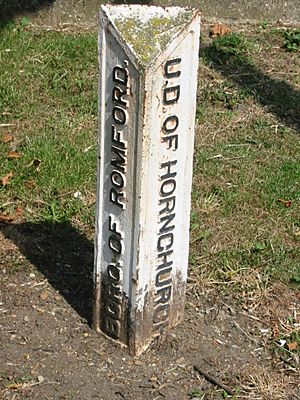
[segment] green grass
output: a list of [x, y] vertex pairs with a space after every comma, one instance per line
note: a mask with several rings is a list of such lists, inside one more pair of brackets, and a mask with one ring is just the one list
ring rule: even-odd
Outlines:
[[[0, 206], [4, 213], [12, 213], [16, 204], [24, 208], [27, 219], [42, 219], [58, 221], [67, 220], [79, 215], [86, 223], [93, 223], [93, 208], [90, 203], [95, 191], [95, 182], [96, 148], [95, 144], [97, 105], [97, 39], [95, 34], [66, 34], [55, 32], [33, 32], [23, 28], [22, 24], [17, 27], [7, 29], [0, 32], [0, 107], [1, 123], [14, 124], [6, 129], [1, 128], [2, 133], [11, 133], [15, 139], [9, 144], [0, 144], [1, 177], [12, 170], [13, 176], [9, 185], [0, 188]], [[21, 158], [16, 160], [7, 160], [6, 155], [11, 150], [21, 153]], [[73, 193], [81, 191], [85, 201], [74, 198]], [[41, 162], [39, 169], [30, 164], [38, 158]]]
[[[300, 281], [300, 146], [296, 115], [288, 110], [300, 109], [299, 89], [293, 78], [300, 67], [296, 54], [289, 60], [289, 64], [282, 64], [284, 48], [280, 47], [275, 50], [270, 45], [275, 38], [268, 31], [268, 35], [250, 33], [247, 38], [244, 34], [232, 33], [203, 43], [202, 60], [203, 66], [200, 70], [200, 88], [197, 110], [198, 132], [194, 157], [194, 180], [192, 197], [191, 242], [190, 264], [193, 274], [200, 274], [202, 280], [217, 282], [237, 291], [254, 290], [258, 284], [269, 285], [276, 281], [298, 285]], [[278, 85], [280, 96], [273, 92]], [[286, 82], [282, 80], [286, 70]]]
[[[281, 46], [275, 50], [269, 45], [274, 38], [266, 26], [263, 35], [254, 33], [244, 34], [233, 33], [206, 43], [201, 58], [197, 112], [197, 123], [192, 200], [190, 261], [192, 274], [199, 274], [203, 278], [237, 290], [255, 287], [257, 273], [265, 283], [278, 280], [299, 286], [300, 194], [300, 152], [299, 131], [295, 125], [293, 110], [299, 109], [299, 88], [294, 78], [299, 66], [296, 52], [290, 52], [288, 64], [281, 64], [285, 50]], [[0, 32], [0, 108], [1, 124], [14, 124], [1, 129], [0, 133], [11, 133], [14, 138], [12, 142], [0, 144], [0, 178], [11, 171], [13, 175], [8, 186], [0, 186], [0, 213], [13, 215], [17, 207], [22, 207], [26, 221], [69, 221], [86, 231], [91, 231], [94, 221], [96, 171], [97, 67], [97, 38], [95, 33], [67, 33], [30, 30], [24, 20], [19, 26], [10, 26]], [[21, 153], [21, 159], [7, 160], [7, 153], [12, 150]], [[285, 89], [278, 95], [278, 73]], [[35, 159], [41, 161], [38, 168], [32, 164]], [[75, 192], [82, 192], [79, 198], [74, 197]]]
[[298, 51], [298, 50], [300, 46], [300, 29], [296, 30], [287, 30], [284, 34], [285, 39], [284, 43], [284, 47], [287, 51], [294, 52]]
[[300, 28], [290, 28], [288, 29], [268, 27], [268, 25], [262, 25], [263, 32], [262, 33], [265, 40], [270, 42], [271, 46], [275, 40], [285, 51], [290, 52], [295, 52], [299, 51], [300, 41]]
[[248, 38], [243, 34], [233, 32], [218, 37], [213, 40], [210, 47], [210, 57], [216, 57], [217, 59], [219, 53], [225, 54], [226, 62], [229, 62], [232, 58], [232, 56], [237, 57], [241, 60], [251, 62], [253, 58], [251, 54], [255, 50], [257, 46], [255, 41]]

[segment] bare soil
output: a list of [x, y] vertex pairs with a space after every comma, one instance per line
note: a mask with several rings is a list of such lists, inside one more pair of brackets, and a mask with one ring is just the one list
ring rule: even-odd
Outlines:
[[265, 289], [259, 286], [250, 294], [226, 291], [196, 284], [194, 274], [190, 273], [184, 323], [175, 329], [170, 336], [154, 343], [149, 350], [138, 358], [131, 357], [126, 348], [121, 348], [91, 329], [93, 244], [92, 232], [80, 232], [68, 223], [28, 223], [20, 221], [12, 224], [0, 224], [0, 399], [15, 400], [31, 399], [76, 400], [100, 399], [105, 400], [148, 400], [223, 399], [226, 395], [220, 387], [211, 384], [194, 369], [197, 365], [237, 393], [235, 398], [257, 400], [300, 400], [299, 352], [293, 352], [280, 339], [290, 333], [289, 321], [292, 317], [294, 325], [300, 326], [300, 291], [277, 283]]
[[280, 323], [287, 320], [289, 315], [300, 315], [300, 295], [279, 284], [265, 293], [260, 292], [248, 303], [242, 300], [242, 296], [229, 296], [214, 290], [203, 293], [190, 282], [187, 298], [185, 322], [163, 341], [158, 341], [144, 354], [138, 358], [131, 357], [126, 348], [119, 347], [92, 330], [89, 325], [91, 318], [91, 268], [93, 257], [93, 243], [69, 224], [21, 223], [1, 226], [0, 244], [1, 274], [0, 278], [1, 308], [0, 322], [1, 338], [0, 347], [1, 399], [87, 399], [171, 399], [187, 399], [193, 397], [191, 392], [197, 388], [198, 398], [209, 399], [222, 399], [224, 392], [219, 388], [210, 384], [193, 369], [196, 364], [234, 390], [241, 387], [238, 398], [273, 399], [298, 399], [300, 391], [296, 357], [286, 357], [277, 340], [275, 331]]

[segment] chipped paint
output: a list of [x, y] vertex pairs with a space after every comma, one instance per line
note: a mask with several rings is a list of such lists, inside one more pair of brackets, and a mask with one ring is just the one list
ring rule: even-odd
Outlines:
[[145, 350], [154, 338], [164, 334], [181, 321], [183, 316], [188, 257], [190, 198], [192, 174], [192, 163], [200, 23], [200, 17], [197, 11], [177, 7], [163, 8], [132, 5], [128, 6], [103, 6], [100, 16], [99, 51], [100, 79], [99, 84], [99, 118], [97, 203], [94, 276], [95, 288], [94, 327], [113, 339], [128, 346], [132, 354], [138, 354]]

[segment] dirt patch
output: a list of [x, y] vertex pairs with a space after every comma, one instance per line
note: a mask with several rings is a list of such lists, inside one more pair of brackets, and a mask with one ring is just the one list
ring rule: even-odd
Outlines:
[[[91, 329], [93, 243], [91, 227], [82, 232], [69, 223], [36, 223], [22, 222], [14, 224], [0, 224], [0, 398], [9, 400], [36, 399], [70, 400], [111, 399], [185, 400], [190, 398], [222, 400], [226, 395], [220, 388], [212, 385], [193, 369], [197, 365], [237, 392], [236, 398], [254, 400], [296, 400], [300, 398], [299, 373], [299, 347], [300, 307], [299, 285], [293, 290], [281, 284], [271, 284], [262, 279], [260, 265], [249, 268], [242, 282], [234, 287], [234, 271], [228, 270], [229, 280], [222, 282], [216, 281], [216, 275], [202, 273], [209, 263], [211, 269], [216, 268], [214, 261], [203, 259], [205, 234], [192, 238], [191, 249], [199, 242], [196, 267], [191, 264], [184, 322], [163, 341], [158, 339], [146, 353], [137, 358], [131, 357], [126, 348], [120, 348]], [[230, 243], [241, 242], [247, 228], [235, 231], [237, 214], [232, 221], [215, 216], [206, 224], [220, 234], [210, 246], [220, 246], [221, 239]], [[202, 214], [216, 212], [220, 207], [217, 197], [200, 204]], [[222, 133], [206, 122], [202, 126], [202, 134], [212, 134], [212, 142]], [[242, 104], [241, 112], [247, 116], [241, 123], [246, 124], [249, 114], [246, 107], [252, 110], [256, 106], [250, 101]], [[60, 17], [53, 10], [49, 12], [49, 20], [40, 18], [41, 23], [46, 24]], [[217, 72], [204, 67], [211, 76], [212, 83], [220, 77]], [[64, 21], [74, 20], [66, 12]], [[249, 214], [242, 210], [245, 216], [249, 226]], [[275, 114], [283, 120], [282, 115], [275, 110]], [[283, 60], [291, 56], [284, 53]], [[272, 230], [266, 229], [268, 238]], [[291, 70], [289, 80], [295, 75]], [[223, 290], [227, 284], [230, 290]], [[262, 214], [261, 220], [268, 219]]]
[[[61, 224], [25, 224], [1, 225], [1, 315], [0, 319], [1, 341], [1, 398], [6, 399], [158, 399], [188, 399], [194, 393], [202, 393], [204, 399], [223, 399], [223, 391], [210, 384], [193, 369], [197, 364], [233, 389], [242, 388], [241, 398], [246, 398], [258, 388], [257, 399], [296, 399], [298, 376], [294, 364], [271, 351], [270, 343], [275, 346], [273, 339], [274, 320], [278, 323], [292, 313], [300, 313], [300, 300], [283, 286], [268, 292], [268, 296], [260, 298], [259, 309], [264, 312], [268, 309], [268, 318], [263, 318], [253, 304], [258, 304], [258, 299], [253, 299], [253, 303], [237, 305], [236, 300], [216, 291], [204, 294], [190, 284], [187, 297], [185, 321], [163, 342], [158, 341], [144, 354], [138, 358], [132, 358], [126, 349], [118, 347], [90, 329], [90, 287], [88, 283], [91, 277], [92, 243], [69, 225]], [[278, 376], [290, 384], [281, 397], [272, 397], [266, 388], [266, 380], [278, 380]], [[263, 386], [263, 394], [259, 395]]]

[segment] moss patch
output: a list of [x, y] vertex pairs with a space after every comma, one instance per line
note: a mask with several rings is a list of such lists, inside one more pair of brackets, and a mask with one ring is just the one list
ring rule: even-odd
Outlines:
[[194, 12], [193, 10], [188, 10], [174, 18], [160, 17], [156, 17], [144, 23], [137, 17], [132, 17], [124, 19], [119, 19], [114, 21], [116, 27], [124, 39], [133, 49], [143, 64], [148, 64], [159, 52], [164, 50], [179, 27], [183, 26], [191, 20]]

